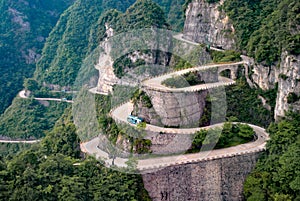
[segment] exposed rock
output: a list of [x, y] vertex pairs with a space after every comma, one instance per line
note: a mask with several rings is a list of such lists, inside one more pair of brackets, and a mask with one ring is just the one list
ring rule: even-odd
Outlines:
[[271, 107], [267, 102], [267, 100], [263, 97], [259, 95], [258, 96], [258, 97], [262, 102], [264, 108], [265, 108], [269, 111], [271, 111], [272, 108]]
[[230, 201], [238, 201], [243, 200], [243, 184], [247, 175], [249, 174], [255, 165], [259, 154], [257, 153], [232, 157], [202, 162], [175, 166], [165, 168], [156, 172], [145, 174], [143, 176], [144, 185], [153, 201], [159, 201], [163, 200], [174, 201], [181, 201], [185, 200], [194, 201]]
[[95, 66], [96, 69], [99, 70], [99, 77], [97, 87], [97, 91], [101, 92], [106, 93], [112, 92], [113, 88], [113, 85], [117, 83], [118, 79], [115, 75], [114, 73], [113, 66], [113, 62], [114, 62], [111, 56], [111, 53], [112, 49], [111, 44], [107, 42], [109, 38], [113, 36], [113, 29], [107, 24], [105, 24], [107, 38], [105, 38], [105, 41], [101, 42], [100, 46], [102, 51], [101, 52], [98, 59], [98, 63]]
[[[290, 109], [296, 112], [300, 112], [300, 104], [299, 100], [294, 103], [288, 104], [288, 97], [290, 93], [294, 93], [299, 96], [300, 94], [300, 83], [299, 85], [300, 77], [300, 56], [290, 55], [289, 56], [287, 52], [283, 52], [281, 58], [281, 62], [278, 66], [276, 65], [267, 66], [257, 63], [251, 58], [243, 56], [243, 60], [247, 62], [251, 69], [249, 69], [249, 79], [246, 79], [250, 85], [254, 85], [260, 88], [265, 91], [273, 89], [278, 82], [278, 90], [275, 111], [275, 120], [278, 120], [286, 114], [284, 113]], [[267, 105], [263, 105], [268, 109], [270, 107]]]
[[133, 115], [138, 116], [144, 119], [145, 121], [146, 122], [153, 125], [158, 125], [163, 126], [161, 120], [161, 119], [152, 106], [151, 108], [150, 108], [146, 106], [145, 107], [143, 103], [140, 99], [139, 102], [138, 102], [134, 105], [134, 109], [132, 113]]
[[294, 103], [289, 104], [288, 101], [288, 97], [290, 93], [294, 93], [299, 96], [300, 96], [300, 55], [296, 56], [292, 55], [288, 55], [288, 53], [284, 52], [281, 57], [280, 72], [279, 80], [278, 85], [278, 91], [275, 112], [275, 119], [278, 120], [286, 114], [284, 113], [290, 109], [291, 109], [296, 112], [300, 112], [300, 101], [298, 101]]
[[260, 64], [255, 63], [257, 64], [252, 65], [252, 73], [253, 73], [251, 77], [254, 83], [255, 83], [263, 90], [269, 90], [274, 88], [276, 83], [278, 82], [279, 68], [273, 65], [269, 66], [265, 66]]
[[123, 137], [125, 136], [119, 135], [116, 142], [116, 146], [122, 150], [126, 153], [130, 153], [131, 149], [131, 144], [128, 138]]
[[204, 0], [193, 0], [188, 6], [186, 10], [186, 19], [184, 27], [184, 38], [193, 41], [204, 44], [208, 43], [212, 46], [216, 47], [220, 47], [224, 49], [235, 49], [235, 30], [232, 24], [229, 19], [226, 15], [224, 11], [220, 11], [219, 6], [224, 3], [221, 0], [220, 3], [208, 3]]
[[[156, 113], [160, 118], [161, 123], [166, 126], [177, 127], [198, 127], [200, 117], [202, 116], [205, 105], [205, 100], [208, 93], [207, 91], [196, 92], [192, 93], [178, 93], [160, 92], [147, 89], [146, 93], [148, 94], [151, 99], [152, 104], [154, 109]], [[148, 111], [143, 111], [150, 113], [149, 109]], [[142, 115], [147, 115], [146, 113]]]
[[248, 84], [252, 87], [258, 87], [265, 91], [267, 90], [274, 89], [275, 86], [278, 81], [279, 69], [279, 67], [274, 66], [276, 65], [267, 66], [260, 64], [254, 61], [254, 59], [250, 57], [242, 55], [241, 57], [245, 63], [244, 68], [245, 66], [245, 74]]
[[24, 31], [29, 32], [30, 30], [30, 23], [25, 20], [27, 20], [27, 16], [26, 16], [22, 13], [13, 8], [9, 8], [9, 10], [8, 10], [10, 14], [11, 14], [13, 18], [12, 17], [12, 21], [20, 26], [20, 31], [22, 32], [26, 32]]
[[[167, 31], [162, 33], [158, 30], [154, 28], [148, 29], [143, 32], [144, 36], [139, 33], [132, 32], [124, 33], [114, 36], [114, 30], [106, 23], [106, 33], [107, 37], [105, 39], [100, 45], [102, 51], [101, 52], [97, 63], [95, 67], [99, 72], [99, 78], [97, 87], [97, 91], [107, 93], [112, 92], [113, 85], [116, 84], [135, 86], [142, 80], [145, 79], [146, 73], [142, 73], [138, 74], [132, 66], [126, 66], [122, 69], [125, 75], [120, 80], [115, 74], [113, 65], [116, 60], [124, 56], [128, 58], [134, 63], [138, 60], [143, 60], [146, 65], [157, 65], [161, 67], [165, 67], [169, 64], [171, 56], [169, 52], [172, 44], [172, 33]], [[163, 43], [159, 40], [164, 40]], [[150, 36], [146, 35], [150, 33]], [[143, 38], [145, 37], [149, 37], [151, 38]]]
[[22, 56], [26, 59], [26, 63], [29, 64], [33, 64], [37, 62], [37, 61], [41, 56], [40, 54], [36, 53], [36, 49], [34, 47], [33, 49], [29, 49], [27, 50], [28, 52], [26, 53], [22, 51], [23, 56], [22, 54]]
[[152, 144], [150, 148], [153, 154], [178, 154], [186, 152], [191, 146], [192, 142], [192, 135], [181, 134], [159, 133], [158, 133], [147, 131], [147, 136], [144, 138], [151, 140]]

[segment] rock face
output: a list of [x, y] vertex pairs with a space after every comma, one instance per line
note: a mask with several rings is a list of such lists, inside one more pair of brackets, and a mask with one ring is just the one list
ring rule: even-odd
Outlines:
[[186, 10], [186, 19], [184, 27], [184, 38], [193, 41], [205, 44], [207, 43], [215, 47], [219, 47], [225, 49], [235, 49], [235, 35], [234, 37], [235, 30], [232, 24], [230, 23], [229, 18], [224, 12], [219, 10], [218, 8], [223, 2], [211, 4], [204, 1], [206, 0], [193, 0], [188, 6]]
[[[198, 127], [200, 117], [202, 116], [205, 105], [205, 100], [208, 93], [207, 91], [204, 91], [192, 93], [179, 93], [161, 92], [148, 89], [146, 92], [151, 99], [152, 104], [154, 110], [159, 117], [159, 120], [163, 125], [173, 127]], [[139, 116], [146, 116], [150, 111], [145, 110], [143, 111], [139, 111]], [[151, 123], [157, 123], [157, 120], [150, 120]]]
[[193, 135], [181, 134], [161, 133], [157, 133], [149, 131], [147, 131], [147, 136], [144, 138], [151, 140], [152, 144], [150, 148], [152, 152], [152, 154], [182, 154], [188, 150], [191, 146], [193, 138]]
[[250, 86], [254, 86], [253, 85], [257, 86], [263, 90], [269, 90], [274, 88], [276, 83], [278, 82], [279, 68], [274, 65], [269, 66], [265, 66], [254, 61], [254, 59], [246, 56], [242, 56], [243, 62], [244, 60], [247, 64], [245, 65], [246, 71], [246, 78], [250, 80], [247, 80]]
[[[155, 28], [147, 29], [143, 32], [145, 34], [133, 32], [124, 33], [114, 36], [114, 30], [106, 23], [106, 38], [100, 43], [101, 51], [95, 68], [99, 71], [99, 78], [96, 91], [106, 93], [112, 92], [113, 86], [114, 84], [127, 85], [136, 85], [147, 76], [149, 72], [135, 72], [136, 62], [143, 61], [145, 65], [149, 65], [155, 71], [155, 65], [163, 68], [169, 64], [171, 58], [172, 36], [170, 31], [161, 32], [160, 30]], [[130, 60], [132, 64], [128, 64], [125, 62], [121, 62], [123, 74], [121, 79], [117, 77], [114, 71], [114, 65], [117, 60], [124, 57]], [[151, 36], [147, 38], [147, 34]], [[152, 70], [147, 69], [148, 71]]]
[[96, 69], [99, 70], [99, 77], [97, 87], [97, 91], [100, 92], [107, 93], [112, 92], [113, 88], [113, 85], [117, 83], [118, 80], [114, 73], [113, 66], [113, 60], [110, 54], [111, 54], [111, 47], [110, 43], [107, 42], [109, 38], [113, 36], [114, 32], [112, 28], [107, 24], [105, 24], [107, 38], [99, 45], [101, 46], [102, 50], [99, 56], [97, 64], [95, 66]]
[[243, 59], [247, 62], [250, 67], [249, 72], [249, 80], [247, 80], [250, 85], [256, 86], [266, 91], [272, 89], [276, 86], [276, 83], [278, 83], [278, 88], [276, 104], [275, 111], [275, 120], [278, 120], [286, 114], [284, 113], [290, 109], [296, 112], [300, 112], [300, 102], [298, 101], [291, 103], [288, 102], [288, 96], [291, 94], [295, 94], [296, 96], [300, 96], [300, 56], [290, 55], [285, 51], [281, 56], [281, 61], [278, 68], [276, 65], [266, 66], [256, 63], [253, 59], [244, 56]]
[[194, 201], [237, 201], [243, 200], [242, 191], [243, 193], [243, 183], [246, 177], [252, 170], [256, 163], [259, 153], [245, 155], [202, 162], [175, 166], [166, 168], [152, 173], [144, 174], [143, 177], [144, 185], [153, 201], [159, 201], [163, 200], [170, 201], [181, 201], [185, 200]]
[[297, 101], [290, 103], [288, 101], [288, 97], [289, 95], [294, 93], [296, 96], [300, 97], [300, 55], [297, 56], [289, 55], [285, 52], [284, 52], [281, 57], [280, 72], [279, 76], [278, 89], [276, 105], [275, 112], [275, 119], [278, 120], [285, 115], [285, 112], [289, 110], [289, 108], [296, 112], [300, 112], [300, 104], [299, 97]]

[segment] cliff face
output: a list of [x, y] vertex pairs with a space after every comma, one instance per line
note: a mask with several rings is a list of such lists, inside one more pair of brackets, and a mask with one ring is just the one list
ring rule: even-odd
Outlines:
[[[299, 100], [300, 92], [300, 56], [290, 55], [286, 52], [282, 52], [281, 61], [278, 68], [276, 65], [266, 66], [257, 63], [252, 59], [248, 57], [243, 57], [244, 61], [248, 62], [248, 66], [250, 66], [248, 83], [251, 85], [256, 86], [266, 91], [267, 90], [274, 89], [274, 88], [278, 82], [278, 89], [276, 103], [275, 112], [275, 120], [278, 120], [286, 114], [284, 113], [290, 109], [296, 112], [300, 112], [300, 104]], [[293, 98], [291, 96], [295, 96], [293, 100], [288, 100]]]
[[[97, 91], [107, 93], [112, 92], [112, 86], [115, 84], [136, 86], [142, 80], [149, 76], [163, 73], [167, 69], [165, 68], [170, 62], [171, 56], [172, 38], [171, 32], [167, 31], [164, 32], [154, 28], [123, 33], [114, 35], [114, 30], [106, 23], [106, 37], [103, 42], [100, 43], [101, 52], [99, 56], [98, 61], [95, 67], [99, 72], [99, 78], [97, 87]], [[143, 67], [145, 68], [138, 69], [138, 67]]]
[[[151, 99], [152, 105], [153, 103], [153, 108], [155, 112], [159, 118], [159, 122], [155, 119], [150, 119], [150, 122], [156, 124], [154, 123], [161, 122], [164, 126], [179, 127], [198, 127], [200, 117], [202, 116], [205, 105], [205, 100], [208, 92], [206, 91], [191, 93], [180, 93], [160, 92], [147, 89], [147, 93]], [[147, 117], [152, 112], [145, 110], [138, 111], [139, 116], [143, 117], [143, 116]]]
[[219, 201], [223, 200], [238, 201], [243, 200], [242, 191], [243, 193], [243, 183], [246, 177], [251, 171], [256, 163], [259, 153], [220, 159], [197, 163], [181, 165], [166, 168], [152, 173], [144, 174], [143, 177], [144, 185], [153, 201], [159, 201], [163, 200], [172, 201], [180, 201], [184, 200], [195, 201], [212, 201], [210, 200]]
[[[300, 59], [300, 55], [297, 56], [289, 55], [285, 52], [282, 55], [281, 59], [279, 79], [278, 85], [278, 89], [276, 105], [275, 112], [275, 119], [279, 120], [279, 118], [284, 116], [285, 110], [286, 112], [289, 108], [296, 112], [300, 112]], [[299, 98], [295, 97], [293, 101], [288, 99], [292, 99], [293, 94]]]
[[193, 41], [205, 44], [209, 44], [215, 47], [220, 47], [224, 49], [235, 49], [235, 37], [234, 35], [235, 31], [233, 26], [230, 22], [228, 16], [224, 12], [219, 10], [218, 8], [223, 2], [211, 4], [204, 1], [206, 0], [193, 0], [188, 6], [186, 10], [186, 19], [184, 27], [184, 38]]
[[265, 66], [254, 61], [254, 59], [246, 56], [242, 56], [243, 62], [244, 60], [247, 64], [244, 66], [247, 68], [245, 74], [248, 82], [251, 87], [257, 86], [263, 90], [269, 90], [274, 88], [276, 83], [278, 82], [278, 77], [280, 69], [280, 68], [273, 65], [269, 66]]
[[102, 42], [100, 45], [101, 49], [102, 47], [102, 51], [100, 54], [98, 59], [98, 63], [95, 66], [96, 69], [99, 70], [99, 76], [97, 88], [97, 91], [101, 92], [106, 93], [112, 92], [113, 86], [118, 80], [114, 73], [113, 66], [113, 60], [111, 56], [110, 57], [111, 51], [111, 46], [107, 41], [109, 37], [113, 37], [113, 29], [111, 29], [106, 23], [106, 32], [107, 36], [106, 41]]

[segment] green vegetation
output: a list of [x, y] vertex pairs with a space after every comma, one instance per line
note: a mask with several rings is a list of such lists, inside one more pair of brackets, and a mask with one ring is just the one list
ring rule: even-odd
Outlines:
[[214, 146], [214, 149], [218, 149], [235, 146], [241, 144], [243, 144], [249, 142], [254, 139], [254, 134], [255, 134], [253, 130], [250, 126], [242, 124], [233, 124], [229, 122], [227, 122], [226, 124], [225, 122], [223, 129], [221, 127], [208, 130], [203, 130], [196, 132], [194, 139], [192, 143], [192, 147], [188, 150], [188, 153], [194, 153], [198, 152], [202, 149], [203, 150], [210, 149], [208, 148]]
[[236, 85], [226, 87], [226, 91], [227, 105], [228, 108], [227, 113], [227, 117], [237, 117], [238, 121], [266, 127], [273, 121], [273, 115], [274, 117], [273, 110], [269, 111], [263, 107], [262, 101], [258, 99], [258, 95], [261, 95], [269, 100], [269, 103], [272, 104], [272, 107], [275, 107], [276, 95], [276, 91], [272, 90], [271, 94], [268, 98], [267, 91], [265, 94], [249, 87], [249, 86], [244, 78], [237, 79]]
[[288, 114], [287, 117], [277, 124], [273, 123], [269, 126], [268, 131], [270, 134], [271, 140], [268, 141], [267, 146], [267, 151], [262, 156], [257, 164], [255, 169], [246, 180], [244, 187], [244, 193], [248, 201], [265, 200], [283, 200], [287, 201], [298, 200], [300, 199], [300, 185], [299, 181], [300, 177], [300, 173], [299, 169], [300, 165], [299, 157], [300, 153], [300, 114]]
[[190, 68], [194, 65], [191, 64], [186, 60], [178, 56], [174, 55], [172, 55], [172, 60], [171, 67], [175, 70], [177, 70]]
[[172, 30], [180, 32], [182, 31], [184, 24], [185, 17], [183, 16], [185, 15], [183, 7], [185, 0], [175, 0], [177, 1], [171, 0], [152, 0], [155, 2], [160, 5], [164, 12], [168, 23], [169, 24], [171, 25]]
[[275, 109], [277, 96], [278, 90], [278, 83], [276, 83], [274, 88], [266, 91], [261, 90], [263, 89], [259, 89], [258, 88], [257, 93], [261, 96], [268, 102], [265, 102], [271, 106], [271, 111], [274, 111]]
[[200, 77], [197, 72], [190, 72], [181, 76], [174, 76], [163, 81], [162, 84], [168, 87], [175, 88], [182, 88], [190, 86], [192, 86], [206, 83], [201, 79], [201, 75]]
[[0, 158], [0, 199], [3, 200], [88, 200], [99, 200], [108, 201], [112, 200], [121, 201], [127, 201], [140, 200], [151, 201], [144, 188], [141, 176], [137, 174], [127, 174], [104, 167], [102, 162], [97, 161], [90, 157], [83, 159], [79, 157], [79, 140], [76, 134], [75, 125], [72, 123], [69, 110], [50, 133], [45, 137], [39, 145], [28, 150], [22, 152], [11, 160]]
[[296, 95], [298, 94], [293, 93], [289, 93], [287, 99], [287, 101], [289, 104], [294, 103], [300, 100], [300, 96]]
[[37, 65], [37, 69], [35, 73], [35, 78], [41, 83], [44, 81], [51, 84], [57, 84], [61, 86], [65, 86], [72, 85], [81, 66], [82, 61], [87, 53], [88, 39], [92, 24], [95, 23], [102, 10], [102, 0], [91, 0], [87, 1], [83, 0], [78, 0], [62, 14], [58, 22], [50, 34], [43, 49], [42, 56]]
[[10, 105], [13, 99], [22, 88], [22, 85], [25, 77], [31, 77], [35, 69], [35, 63], [38, 58], [46, 38], [60, 15], [73, 1], [71, 0], [55, 0], [43, 1], [29, 0], [25, 1], [5, 0], [0, 0], [0, 50], [0, 87], [0, 115]]
[[[42, 56], [37, 65], [37, 69], [35, 73], [35, 78], [41, 83], [45, 81], [46, 83], [57, 84], [61, 86], [72, 86], [82, 63], [82, 60], [96, 48], [99, 43], [105, 36], [105, 23], [108, 23], [114, 30], [114, 34], [129, 31], [133, 29], [146, 28], [153, 26], [160, 28], [168, 28], [169, 26], [165, 18], [163, 10], [155, 3], [149, 0], [139, 0], [131, 6], [134, 0], [122, 1], [111, 0], [107, 1], [97, 0], [90, 1], [78, 0], [68, 9], [61, 16], [57, 24], [50, 34], [42, 53]], [[164, 4], [163, 8], [172, 13], [176, 8], [177, 13], [181, 12], [174, 6], [181, 2], [174, 3], [169, 0], [158, 3]], [[122, 75], [123, 68], [126, 62], [121, 61], [116, 64], [116, 72], [118, 76]], [[183, 22], [183, 17], [179, 14], [171, 15], [170, 13], [169, 18], [174, 24], [174, 18], [180, 18]], [[142, 63], [139, 60], [138, 64]]]
[[[175, 70], [180, 70], [189, 68], [194, 67], [198, 65], [202, 65], [211, 62], [211, 59], [209, 53], [206, 51], [205, 46], [201, 45], [198, 45], [198, 46], [187, 52], [182, 52], [178, 53], [182, 56], [179, 56], [175, 54], [172, 55], [170, 63], [170, 67]], [[174, 48], [174, 50], [180, 48], [178, 49], [182, 49], [181, 45], [183, 44], [179, 41], [173, 40]]]
[[241, 54], [233, 50], [227, 50], [223, 52], [219, 51], [210, 50], [213, 62], [217, 63], [228, 62], [236, 62], [241, 61], [240, 55]]
[[[118, 124], [110, 117], [108, 115], [111, 109], [111, 101], [113, 97], [110, 96], [98, 95], [96, 97], [96, 106], [98, 123], [100, 128], [104, 135], [106, 135], [109, 141], [116, 145], [118, 139], [122, 138], [123, 139], [129, 140], [132, 152], [141, 154], [150, 152], [151, 141], [143, 139], [145, 132], [144, 134], [145, 123], [142, 123], [136, 128], [126, 124]], [[141, 98], [142, 101], [146, 96], [144, 92], [137, 90], [133, 96], [137, 95], [137, 98]], [[145, 105], [150, 104], [146, 102]]]
[[299, 13], [300, 5], [299, 1], [289, 0], [265, 0], [259, 1], [237, 0], [229, 0], [224, 2], [223, 8], [233, 22], [236, 32], [240, 49], [243, 50], [247, 50], [247, 54], [254, 58], [259, 62], [263, 62], [268, 65], [280, 60], [281, 52], [284, 50], [296, 55], [300, 54], [300, 35], [299, 30], [300, 20]]
[[146, 92], [139, 89], [137, 89], [133, 95], [131, 99], [135, 105], [136, 103], [137, 105], [137, 101], [138, 103], [140, 100], [144, 107], [145, 106], [149, 108], [152, 108], [153, 106], [150, 98], [146, 93]]
[[133, 145], [135, 146], [136, 152], [136, 153], [141, 154], [151, 153], [150, 152], [150, 148], [152, 143], [151, 140], [145, 139], [137, 139], [135, 140]]
[[212, 103], [211, 102], [212, 100], [209, 94], [206, 98], [205, 103], [205, 107], [203, 111], [203, 113], [199, 121], [199, 127], [209, 126], [211, 121], [211, 111], [212, 111], [211, 107], [212, 107], [211, 105]]
[[13, 103], [5, 112], [0, 118], [0, 136], [9, 137], [15, 139], [37, 139], [45, 136], [45, 132], [49, 131], [53, 127], [55, 123], [62, 114], [64, 110], [67, 106], [67, 103], [49, 102], [45, 102], [42, 104], [35, 100], [30, 99], [26, 99], [16, 98]]
[[165, 20], [165, 16], [163, 11], [159, 6], [159, 5], [150, 0], [137, 0], [132, 6], [128, 8], [124, 14], [120, 14], [114, 21], [108, 22], [113, 28], [116, 32], [117, 33], [119, 33], [141, 28], [149, 28], [153, 26], [157, 27], [158, 28], [165, 28], [169, 26]]
[[[276, 102], [277, 88], [267, 91], [258, 90], [250, 88], [245, 79], [246, 78], [240, 78], [236, 81], [236, 85], [225, 87], [226, 94], [222, 95], [222, 90], [218, 92], [216, 88], [207, 96], [206, 101], [206, 105], [202, 116], [199, 121], [199, 126], [207, 126], [211, 124], [212, 116], [211, 118], [212, 105], [212, 101], [223, 101], [220, 103], [215, 102], [214, 105], [216, 107], [226, 104], [226, 117], [229, 121], [229, 119], [234, 119], [234, 121], [255, 124], [263, 127], [267, 127], [270, 123], [274, 121], [273, 117], [274, 115], [274, 110]], [[261, 100], [257, 98], [259, 95], [263, 97], [267, 100], [267, 104], [271, 105], [271, 111], [267, 110], [263, 105]], [[222, 108], [214, 108], [214, 119], [219, 119], [215, 117], [218, 116], [218, 111], [223, 111]], [[223, 103], [225, 96], [226, 98], [226, 103]], [[222, 120], [214, 123], [219, 123], [223, 121]], [[212, 93], [215, 97], [211, 97]]]
[[181, 76], [174, 76], [172, 77], [167, 79], [162, 82], [162, 84], [168, 87], [175, 88], [179, 88], [188, 87], [189, 85], [187, 81]]
[[15, 156], [21, 152], [25, 150], [27, 150], [33, 146], [35, 146], [36, 145], [28, 144], [19, 143], [15, 144], [5, 143], [0, 143], [0, 159], [3, 158], [7, 159], [11, 159]]
[[129, 68], [134, 68], [139, 66], [144, 65], [146, 64], [144, 60], [138, 58], [136, 62], [133, 62], [129, 57], [128, 59], [127, 55], [124, 55], [123, 57], [117, 58], [113, 65], [115, 75], [119, 78], [121, 78], [125, 74], [124, 70]]
[[216, 3], [220, 1], [221, 0], [206, 0], [207, 3]]
[[282, 80], [287, 80], [288, 78], [289, 77], [285, 74], [281, 73], [279, 74], [279, 78], [284, 79]]

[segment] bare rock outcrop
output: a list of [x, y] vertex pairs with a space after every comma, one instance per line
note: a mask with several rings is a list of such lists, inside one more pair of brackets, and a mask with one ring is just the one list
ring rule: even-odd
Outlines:
[[[153, 103], [153, 108], [156, 113], [159, 117], [162, 124], [166, 126], [173, 127], [198, 127], [199, 121], [203, 113], [205, 106], [205, 100], [208, 93], [207, 91], [204, 91], [192, 93], [179, 93], [161, 92], [153, 90], [147, 89], [147, 93], [151, 99], [152, 105]], [[147, 110], [143, 112], [148, 112]]]
[[[300, 112], [300, 55], [296, 56], [292, 55], [288, 55], [287, 52], [284, 52], [281, 57], [280, 70], [278, 85], [278, 90], [276, 103], [275, 114], [275, 119], [277, 120], [284, 116], [286, 111], [291, 110], [296, 112]], [[288, 101], [288, 97], [292, 95], [298, 96], [298, 100], [295, 100], [291, 102]]]
[[224, 2], [220, 0], [220, 3], [208, 3], [204, 0], [193, 0], [188, 6], [186, 10], [186, 19], [184, 27], [184, 38], [193, 41], [200, 43], [207, 44], [207, 43], [215, 47], [219, 47], [225, 49], [235, 49], [235, 43], [236, 39], [235, 34], [235, 30], [233, 26], [225, 12], [220, 10], [219, 7]]

